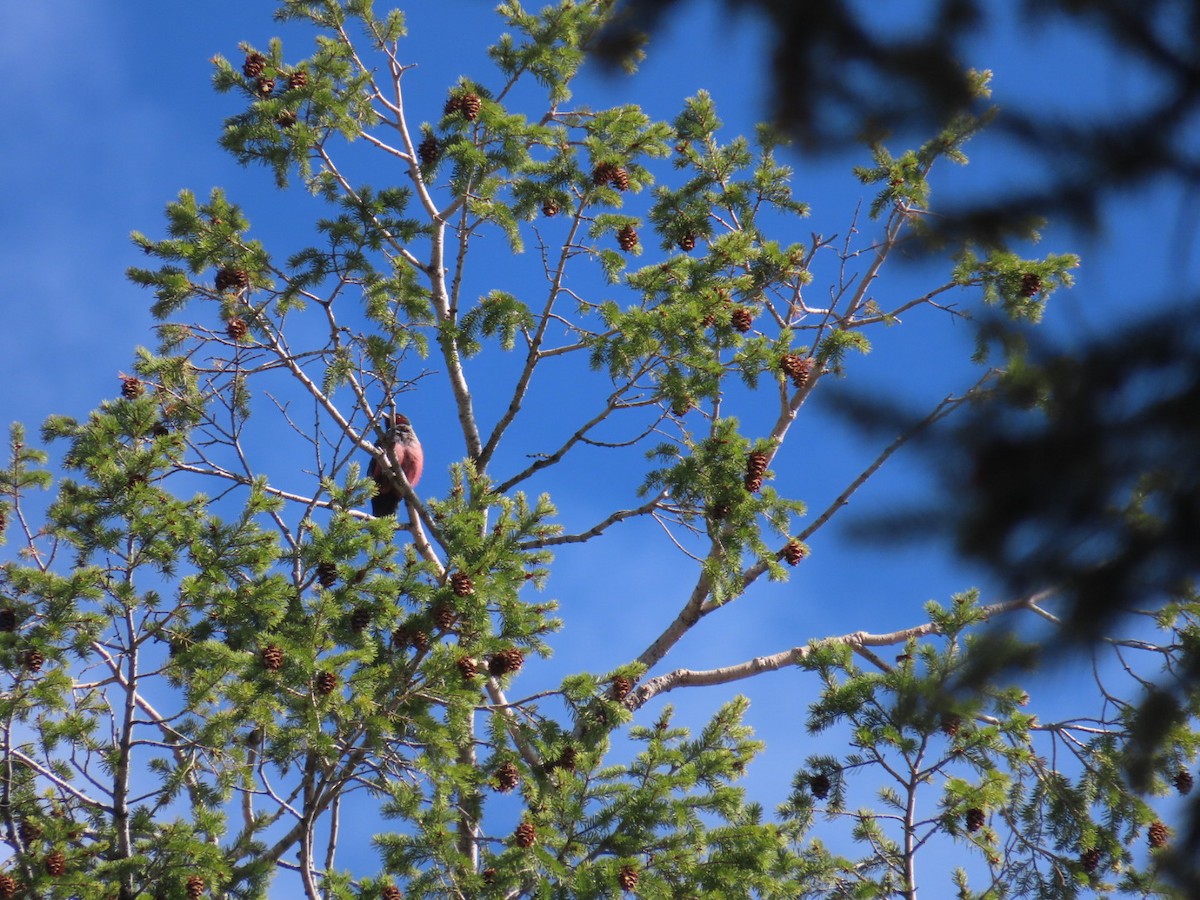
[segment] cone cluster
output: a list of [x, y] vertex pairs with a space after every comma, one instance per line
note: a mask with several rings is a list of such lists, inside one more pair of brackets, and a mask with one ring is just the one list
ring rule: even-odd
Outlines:
[[215, 286], [217, 291], [222, 292], [233, 290], [243, 290], [249, 286], [249, 275], [246, 270], [232, 267], [221, 267], [215, 277]]
[[730, 320], [733, 327], [740, 332], [747, 332], [752, 328], [753, 322], [753, 315], [750, 309], [740, 306], [733, 309], [730, 316]]
[[453, 93], [444, 107], [444, 115], [448, 116], [460, 113], [467, 121], [476, 121], [482, 106], [481, 99], [477, 94], [471, 91]]
[[516, 648], [510, 648], [493, 654], [489, 659], [488, 664], [489, 675], [499, 677], [519, 670], [523, 665], [525, 657], [522, 651]]
[[761, 488], [764, 474], [767, 468], [768, 458], [767, 453], [760, 451], [753, 451], [748, 456], [744, 481], [745, 489], [751, 493], [757, 493]]
[[430, 639], [428, 633], [423, 630], [409, 626], [400, 626], [393, 631], [392, 638], [393, 646], [399, 649], [405, 649], [411, 647], [421, 652], [428, 650], [430, 645]]
[[797, 389], [803, 388], [808, 383], [814, 363], [811, 358], [788, 353], [780, 359], [780, 367], [785, 376], [789, 378]]
[[983, 825], [985, 821], [985, 814], [980, 808], [972, 808], [967, 810], [965, 818], [967, 831], [973, 833], [979, 830]]
[[622, 250], [629, 252], [633, 250], [638, 244], [639, 238], [637, 231], [632, 225], [628, 224], [620, 229], [617, 234], [618, 243]]
[[628, 171], [623, 167], [618, 166], [610, 162], [605, 162], [597, 165], [592, 171], [592, 181], [595, 186], [601, 186], [609, 184], [621, 192], [628, 190], [630, 182]]

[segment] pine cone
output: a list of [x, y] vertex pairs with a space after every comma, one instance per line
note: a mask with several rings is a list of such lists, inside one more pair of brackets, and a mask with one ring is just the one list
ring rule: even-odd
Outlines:
[[550, 217], [554, 217], [561, 211], [561, 207], [558, 202], [553, 199], [546, 199], [542, 205], [542, 211], [545, 216]]
[[519, 670], [523, 665], [525, 657], [522, 651], [516, 648], [512, 648], [494, 653], [488, 660], [488, 671], [492, 676], [499, 677]]
[[796, 388], [803, 388], [808, 381], [814, 364], [812, 359], [794, 354], [785, 354], [780, 360], [780, 367], [784, 374], [789, 377]]
[[0, 873], [0, 900], [8, 900], [16, 895], [19, 885], [11, 875], [4, 873]]
[[1031, 298], [1042, 290], [1042, 283], [1040, 277], [1034, 273], [1023, 273], [1021, 281], [1020, 293], [1022, 297]]
[[264, 669], [273, 672], [278, 671], [282, 668], [284, 661], [284, 655], [282, 649], [276, 645], [272, 644], [262, 649], [260, 655], [260, 659]]
[[758, 493], [761, 489], [764, 478], [760, 475], [747, 475], [744, 479], [744, 486], [748, 493]]
[[671, 408], [671, 413], [677, 417], [682, 417], [690, 411], [693, 405], [691, 398], [685, 397], [672, 403]]
[[393, 885], [388, 885], [382, 888], [381, 895], [382, 900], [403, 900], [403, 896], [401, 890], [397, 887]]
[[828, 775], [824, 773], [819, 773], [809, 777], [809, 787], [812, 794], [817, 800], [824, 800], [828, 795], [831, 788], [831, 781]]
[[460, 657], [456, 660], [456, 666], [462, 676], [465, 680], [470, 680], [475, 678], [478, 672], [478, 664], [473, 657], [464, 655]]
[[462, 94], [456, 92], [451, 94], [445, 105], [443, 115], [447, 117], [458, 113], [462, 111]]
[[41, 651], [34, 649], [29, 649], [24, 656], [24, 665], [26, 669], [32, 673], [38, 673], [45, 661], [45, 656]]
[[730, 514], [731, 510], [730, 504], [726, 502], [719, 502], [711, 505], [708, 511], [710, 517], [715, 521], [722, 521]]
[[515, 841], [518, 847], [525, 848], [529, 848], [536, 844], [537, 840], [536, 827], [531, 823], [527, 821], [520, 823], [515, 832]]
[[633, 892], [637, 887], [639, 876], [637, 869], [632, 865], [627, 864], [621, 868], [618, 874], [618, 881], [623, 891]]
[[294, 71], [287, 76], [287, 85], [289, 90], [301, 90], [307, 87], [309, 83], [309, 78], [306, 70], [301, 68]]
[[612, 700], [620, 702], [625, 699], [633, 688], [633, 683], [631, 679], [625, 676], [619, 675], [613, 678], [609, 691], [609, 696]]
[[18, 827], [18, 834], [23, 845], [28, 848], [30, 844], [39, 839], [43, 833], [43, 829], [35, 822], [28, 820], [22, 820]]
[[322, 695], [329, 695], [337, 688], [338, 682], [338, 677], [335, 672], [323, 671], [316, 675], [315, 684], [317, 692]]
[[261, 77], [256, 80], [255, 89], [258, 94], [263, 97], [267, 97], [271, 95], [275, 87], [275, 80], [267, 77]]
[[221, 267], [215, 277], [215, 287], [218, 292], [224, 292], [232, 289], [241, 290], [249, 287], [249, 276], [247, 270], [231, 267]]
[[60, 851], [53, 851], [45, 858], [44, 865], [46, 873], [50, 876], [55, 877], [62, 876], [66, 871], [66, 858], [64, 853]]
[[428, 651], [430, 644], [430, 639], [428, 633], [421, 629], [405, 625], [394, 629], [392, 636], [392, 643], [398, 649], [404, 649], [411, 646], [420, 652]]
[[482, 870], [481, 874], [483, 883], [486, 885], [491, 885], [495, 883], [497, 875], [497, 870], [493, 867], [487, 867]]
[[0, 610], [0, 632], [9, 633], [13, 632], [16, 628], [16, 614], [11, 608], [4, 608]]
[[143, 382], [135, 376], [122, 376], [121, 379], [122, 384], [121, 391], [123, 397], [132, 400], [142, 396], [145, 390]]
[[336, 564], [330, 561], [323, 561], [317, 564], [316, 571], [317, 578], [322, 587], [326, 588], [330, 588], [337, 582], [337, 569]]
[[1095, 848], [1088, 848], [1081, 854], [1080, 861], [1081, 865], [1085, 872], [1090, 873], [1094, 872], [1101, 860], [1102, 856], [1101, 852]]
[[0, 533], [3, 533], [6, 527], [7, 523], [7, 518], [5, 509], [2, 507], [0, 507]]
[[371, 621], [372, 617], [370, 608], [364, 605], [359, 605], [352, 611], [349, 622], [351, 629], [356, 633], [360, 633], [365, 630]]
[[806, 555], [806, 551], [803, 544], [797, 539], [793, 538], [785, 545], [782, 552], [784, 560], [791, 566], [797, 565]]
[[192, 900], [197, 900], [204, 892], [206, 886], [204, 878], [198, 875], [191, 875], [186, 879], [185, 888], [188, 897]]
[[578, 752], [574, 746], [566, 746], [555, 764], [555, 768], [560, 768], [572, 773], [576, 772]]
[[433, 165], [437, 160], [440, 154], [440, 147], [437, 139], [431, 134], [425, 136], [419, 145], [417, 151], [421, 165], [427, 168]]
[[1193, 777], [1190, 772], [1184, 769], [1180, 769], [1177, 773], [1174, 779], [1174, 784], [1180, 795], [1185, 795], [1189, 794], [1193, 787]]
[[969, 832], [973, 833], [979, 830], [983, 825], [985, 821], [985, 814], [980, 808], [969, 808], [966, 813], [966, 827]]
[[752, 328], [753, 322], [753, 315], [750, 309], [740, 306], [733, 309], [731, 313], [730, 320], [734, 328], [740, 332], [747, 332]]
[[[606, 162], [598, 164], [593, 170], [592, 175], [592, 182], [597, 187], [605, 185], [611, 182], [616, 176], [618, 167], [611, 163]], [[626, 184], [629, 179], [626, 173]]]
[[684, 252], [690, 252], [695, 248], [697, 239], [695, 234], [689, 232], [682, 236], [679, 241], [678, 244], [679, 249]]
[[513, 762], [506, 762], [497, 768], [491, 781], [498, 791], [505, 793], [512, 791], [519, 784], [520, 778], [520, 773], [518, 768]]
[[433, 612], [433, 617], [435, 625], [440, 629], [444, 631], [449, 631], [453, 629], [458, 619], [457, 613], [449, 603], [440, 603], [435, 608]]
[[961, 717], [953, 713], [948, 713], [942, 716], [940, 724], [940, 730], [946, 735], [951, 738], [957, 737], [960, 732], [962, 722]]
[[248, 333], [248, 327], [245, 321], [239, 317], [232, 317], [227, 323], [226, 333], [232, 340], [239, 341], [244, 340]]
[[479, 114], [482, 105], [480, 97], [475, 92], [468, 92], [461, 97], [461, 111], [464, 117], [468, 121], [475, 121]]
[[617, 237], [618, 243], [623, 251], [630, 252], [636, 248], [639, 240], [637, 231], [632, 225], [627, 224], [618, 231]]
[[298, 119], [297, 114], [294, 110], [284, 109], [276, 118], [276, 123], [279, 128], [286, 130], [296, 126]]
[[465, 597], [473, 595], [475, 590], [472, 578], [467, 574], [463, 572], [456, 572], [451, 575], [449, 579], [451, 587], [455, 595], [461, 597]]
[[258, 52], [254, 52], [247, 55], [243, 64], [242, 70], [245, 77], [257, 79], [262, 74], [266, 67], [268, 60]]
[[627, 191], [630, 184], [630, 179], [628, 171], [623, 167], [614, 167], [614, 168], [609, 180], [613, 187], [622, 192]]
[[1161, 848], [1165, 846], [1168, 840], [1169, 832], [1165, 824], [1160, 821], [1156, 821], [1150, 825], [1148, 832], [1148, 841], [1150, 848], [1155, 849]]

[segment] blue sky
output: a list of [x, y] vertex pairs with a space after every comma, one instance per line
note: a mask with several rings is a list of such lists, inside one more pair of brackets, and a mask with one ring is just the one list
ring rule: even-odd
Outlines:
[[[243, 205], [264, 239], [293, 232], [304, 201], [276, 200], [268, 172], [240, 168], [215, 144], [223, 117], [238, 112], [236, 98], [211, 91], [209, 58], [216, 52], [240, 62], [239, 43], [283, 34], [292, 59], [309, 52], [308, 34], [273, 23], [271, 3], [227, 0], [197, 4], [66, 3], [16, 3], [0, 36], [0, 180], [0, 278], [2, 297], [0, 422], [23, 421], [33, 430], [48, 413], [84, 416], [101, 400], [117, 396], [117, 371], [129, 369], [135, 344], [152, 345], [148, 294], [125, 281], [124, 270], [145, 260], [126, 238], [131, 230], [162, 234], [162, 206], [186, 186], [202, 197], [216, 184]], [[921, 603], [985, 581], [935, 544], [868, 547], [835, 526], [823, 532], [788, 586], [745, 599], [716, 631], [702, 629], [675, 648], [665, 667], [728, 664], [824, 636], [863, 628], [880, 632], [919, 622]], [[1103, 234], [1083, 237], [1051, 223], [1039, 251], [1081, 253], [1077, 288], [1055, 296], [1046, 327], [1069, 343], [1131, 319], [1198, 273], [1194, 207], [1159, 186], [1109, 202]], [[606, 669], [638, 651], [678, 606], [679, 575], [663, 549], [632, 528], [613, 530], [602, 552], [622, 563], [596, 592], [596, 563], [585, 551], [564, 550], [547, 593], [562, 601], [567, 628], [555, 659], [533, 681], [591, 667]], [[721, 4], [687, 3], [636, 79], [585, 77], [577, 94], [592, 105], [638, 101], [652, 116], [671, 119], [684, 99], [702, 87], [713, 93], [729, 134], [748, 132], [763, 107], [759, 72], [764, 44], [753, 22], [730, 22]], [[1051, 27], [1029, 31], [1001, 21], [975, 46], [970, 65], [995, 70], [996, 100], [1043, 101], [1056, 109], [1119, 108], [1150, 87], [1105, 51]], [[784, 672], [726, 688], [678, 693], [668, 698], [697, 723], [722, 700], [744, 690], [754, 698], [750, 719], [769, 748], [747, 782], [752, 794], [769, 805], [781, 798], [792, 772], [820, 743], [806, 736], [799, 718], [814, 686], [799, 673]], [[422, 0], [409, 9], [412, 53], [420, 61], [409, 90], [427, 103], [417, 120], [437, 117], [445, 89], [461, 74], [487, 73], [484, 49], [499, 31], [488, 2]], [[908, 399], [925, 405], [971, 383], [971, 366], [944, 361], [970, 355], [970, 331], [920, 312], [895, 333], [882, 334], [877, 354], [854, 365], [855, 385], [902, 386]], [[878, 452], [817, 406], [805, 414], [804, 460], [789, 474], [815, 513]], [[844, 232], [857, 200], [869, 197], [848, 170], [868, 158], [814, 161], [794, 158], [796, 195], [814, 206], [803, 231]], [[935, 191], [966, 193], [1019, 183], [1030, 174], [1028, 158], [986, 135], [967, 148], [974, 164], [935, 183]], [[412, 416], [428, 452], [424, 489], [436, 494], [448, 483], [436, 460], [461, 456], [443, 399], [416, 394]], [[852, 514], [923, 497], [931, 485], [920, 465], [899, 458], [855, 503]], [[574, 523], [586, 523], [609, 504], [590, 490], [589, 475], [607, 471], [605, 459], [592, 455], [570, 479], [554, 485], [555, 499]], [[895, 290], [921, 279], [920, 265], [899, 273]], [[613, 491], [632, 493], [617, 473]], [[654, 619], [654, 598], [662, 598], [661, 618]], [[920, 4], [897, 2], [898, 15]]]

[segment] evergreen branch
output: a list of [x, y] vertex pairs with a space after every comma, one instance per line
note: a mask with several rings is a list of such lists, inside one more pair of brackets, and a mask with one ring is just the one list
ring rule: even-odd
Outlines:
[[551, 546], [584, 542], [601, 534], [610, 526], [624, 520], [653, 512], [668, 495], [667, 491], [663, 490], [651, 500], [636, 508], [616, 511], [586, 531], [569, 535], [561, 535], [535, 540], [522, 542], [517, 545], [520, 550], [540, 549]]

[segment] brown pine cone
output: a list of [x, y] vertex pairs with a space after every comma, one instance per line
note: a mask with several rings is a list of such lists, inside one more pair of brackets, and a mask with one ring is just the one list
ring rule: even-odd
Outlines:
[[315, 680], [315, 686], [318, 693], [322, 695], [328, 695], [334, 692], [338, 684], [338, 677], [335, 672], [323, 671], [317, 674]]
[[1020, 293], [1022, 297], [1031, 298], [1042, 290], [1042, 283], [1040, 277], [1034, 273], [1023, 273], [1021, 281]]
[[196, 900], [204, 894], [205, 886], [205, 882], [204, 878], [198, 875], [190, 875], [186, 880], [185, 889], [188, 897], [192, 900]]
[[618, 702], [624, 700], [633, 688], [633, 683], [631, 679], [625, 676], [618, 675], [612, 679], [609, 691], [610, 698]]
[[1088, 848], [1081, 854], [1080, 863], [1085, 872], [1090, 873], [1094, 872], [1101, 860], [1102, 855], [1098, 849], [1094, 848]]
[[960, 732], [962, 722], [961, 717], [953, 713], [947, 713], [941, 717], [940, 730], [946, 735], [951, 738], [957, 737]]
[[372, 616], [370, 608], [364, 605], [360, 605], [355, 607], [350, 616], [349, 623], [351, 630], [358, 634], [364, 631], [371, 622]]
[[522, 651], [516, 648], [512, 648], [494, 653], [488, 660], [488, 671], [493, 676], [499, 677], [519, 670], [523, 665], [525, 657]]
[[[610, 183], [615, 177], [618, 167], [613, 164], [608, 162], [598, 164], [593, 170], [592, 175], [592, 184], [598, 187]], [[626, 183], [628, 178], [626, 174]]]
[[542, 205], [542, 211], [545, 216], [550, 217], [554, 217], [561, 211], [561, 207], [558, 202], [553, 199], [546, 199]]
[[440, 629], [444, 631], [449, 631], [453, 629], [458, 619], [457, 613], [451, 605], [447, 603], [439, 603], [433, 611], [433, 617], [435, 625]]
[[301, 90], [307, 87], [309, 82], [309, 78], [306, 69], [298, 69], [287, 75], [287, 84], [289, 90]]
[[1150, 848], [1155, 849], [1161, 848], [1165, 846], [1168, 840], [1169, 832], [1165, 824], [1160, 821], [1156, 821], [1150, 825], [1148, 832], [1148, 841]]
[[143, 382], [135, 376], [126, 376], [122, 375], [120, 379], [122, 383], [121, 392], [123, 397], [131, 400], [142, 396], [145, 390]]
[[614, 167], [614, 168], [609, 180], [613, 187], [622, 192], [627, 191], [630, 185], [630, 179], [628, 171], [623, 167]]
[[464, 679], [469, 680], [474, 679], [478, 672], [478, 663], [473, 657], [464, 655], [460, 657], [456, 660], [456, 666]]
[[412, 647], [420, 652], [426, 652], [430, 646], [430, 639], [428, 633], [421, 629], [407, 625], [403, 625], [394, 630], [392, 636], [392, 645], [398, 649], [404, 649]]
[[18, 827], [18, 834], [23, 845], [28, 848], [30, 844], [39, 839], [43, 833], [42, 827], [35, 822], [28, 820], [22, 820]]
[[421, 165], [427, 168], [433, 165], [438, 159], [440, 152], [440, 147], [437, 139], [431, 134], [425, 136], [419, 145], [417, 151]]
[[760, 475], [747, 475], [744, 479], [744, 486], [748, 493], [758, 493], [761, 489], [764, 478]]
[[20, 886], [12, 876], [6, 873], [0, 873], [0, 900], [7, 900], [15, 896]]
[[785, 354], [780, 361], [780, 367], [784, 374], [789, 377], [796, 388], [803, 388], [808, 381], [814, 364], [812, 359], [794, 354]]
[[636, 868], [632, 865], [627, 864], [621, 868], [618, 874], [618, 882], [623, 890], [631, 892], [635, 890], [638, 884], [639, 874]]
[[462, 96], [460, 109], [464, 117], [467, 121], [476, 121], [482, 106], [481, 99], [475, 92], [468, 92]]
[[684, 252], [690, 252], [696, 247], [696, 234], [690, 232], [686, 234], [679, 240], [678, 245], [679, 249]]
[[461, 597], [473, 595], [475, 590], [472, 578], [466, 573], [462, 572], [454, 572], [449, 579], [450, 585], [455, 595]]
[[1193, 787], [1193, 777], [1189, 771], [1185, 769], [1180, 769], [1177, 773], [1173, 782], [1180, 795], [1185, 795], [1189, 794]]
[[451, 94], [446, 103], [443, 112], [444, 116], [450, 116], [461, 112], [463, 107], [463, 95], [457, 92]]
[[403, 896], [401, 890], [394, 885], [388, 885], [382, 888], [381, 895], [382, 900], [403, 900]]
[[266, 67], [268, 61], [261, 53], [254, 52], [247, 55], [243, 64], [242, 70], [245, 77], [257, 79], [262, 74]]
[[40, 671], [46, 659], [45, 655], [40, 651], [36, 649], [29, 649], [24, 656], [24, 665], [26, 669], [32, 673], [36, 673]]
[[784, 559], [789, 565], [794, 566], [798, 564], [806, 555], [806, 551], [803, 544], [798, 539], [792, 538], [784, 547], [782, 553]]
[[16, 628], [16, 614], [11, 608], [2, 608], [0, 611], [0, 632], [7, 633], [13, 632]]
[[520, 773], [518, 768], [513, 762], [506, 762], [498, 767], [493, 775], [492, 782], [498, 791], [505, 793], [512, 791], [519, 784], [520, 778]]
[[248, 327], [245, 321], [239, 317], [233, 317], [228, 321], [226, 331], [228, 336], [235, 341], [241, 341], [248, 335]]
[[64, 853], [60, 851], [53, 851], [45, 858], [44, 865], [46, 873], [50, 876], [55, 877], [62, 876], [66, 871], [66, 858]]
[[217, 272], [215, 279], [215, 287], [218, 292], [224, 292], [230, 290], [241, 290], [249, 287], [249, 276], [247, 270], [231, 267], [222, 267]]
[[263, 97], [269, 97], [274, 90], [275, 86], [275, 80], [267, 77], [261, 77], [256, 80], [255, 89], [258, 94]]
[[276, 118], [276, 123], [279, 128], [286, 130], [292, 128], [297, 124], [298, 118], [297, 114], [294, 110], [284, 109]]
[[809, 778], [809, 787], [812, 794], [817, 800], [824, 800], [828, 795], [831, 788], [831, 781], [828, 775], [824, 773], [817, 773]]
[[618, 231], [617, 236], [618, 243], [623, 251], [630, 252], [636, 248], [639, 240], [637, 231], [632, 225], [627, 224]]
[[337, 582], [337, 569], [336, 564], [330, 561], [321, 561], [316, 568], [316, 575], [319, 583], [325, 588], [330, 588]]
[[966, 813], [966, 827], [968, 831], [973, 833], [979, 830], [985, 822], [985, 814], [980, 808], [969, 808]]
[[497, 870], [493, 867], [487, 867], [482, 870], [481, 874], [484, 885], [491, 885], [495, 883], [497, 875]]
[[573, 746], [566, 746], [555, 764], [555, 768], [560, 768], [572, 773], [576, 772], [578, 753], [577, 749]]
[[525, 848], [529, 848], [536, 844], [537, 840], [536, 827], [531, 823], [527, 821], [520, 823], [515, 832], [515, 841], [518, 847]]
[[731, 505], [727, 502], [718, 502], [711, 505], [708, 510], [709, 516], [715, 521], [722, 521], [731, 513]]
[[740, 332], [747, 332], [753, 327], [753, 314], [749, 308], [739, 306], [734, 308], [730, 315], [730, 320], [733, 327]]
[[282, 649], [276, 645], [272, 644], [262, 649], [260, 655], [260, 659], [264, 669], [273, 672], [278, 671], [282, 668], [284, 660], [284, 655]]

